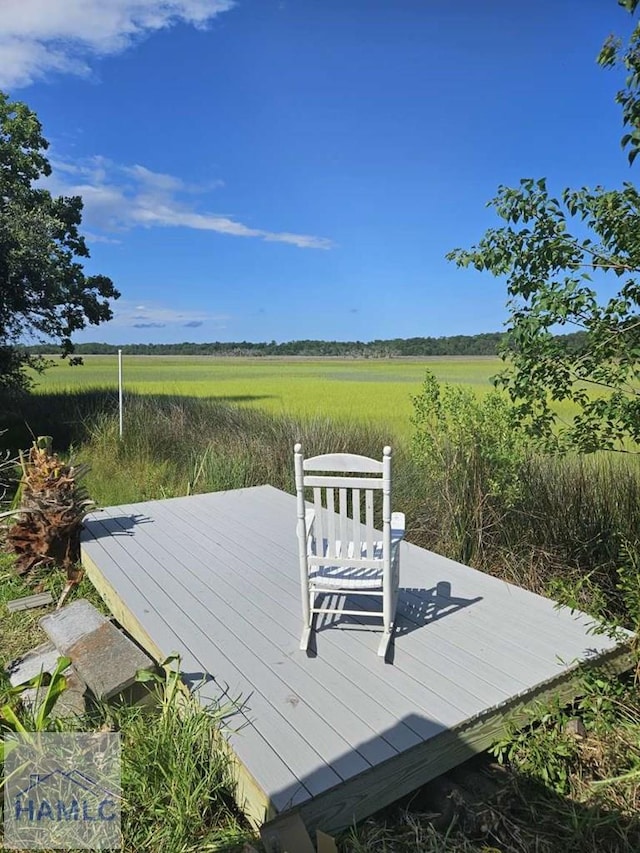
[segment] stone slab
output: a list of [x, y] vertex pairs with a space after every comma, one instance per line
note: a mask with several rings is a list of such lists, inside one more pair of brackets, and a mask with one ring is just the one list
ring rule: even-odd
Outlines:
[[67, 680], [67, 687], [59, 696], [53, 708], [52, 713], [53, 718], [80, 716], [86, 712], [86, 694], [87, 686], [74, 669], [71, 667], [64, 673]]
[[106, 621], [101, 626], [82, 637], [67, 650], [76, 669], [96, 698], [100, 700], [107, 700], [134, 684], [138, 670], [155, 670], [155, 662], [110, 622]]
[[84, 636], [110, 621], [104, 616], [86, 599], [79, 599], [60, 609], [44, 616], [39, 621], [41, 626], [53, 644], [64, 654], [69, 656], [69, 649]]
[[[47, 642], [33, 649], [8, 664], [6, 671], [12, 686], [16, 687], [30, 680], [43, 672], [53, 673], [61, 654], [51, 642]], [[52, 711], [52, 717], [64, 717], [83, 714], [86, 710], [85, 699], [86, 685], [70, 665], [63, 673], [67, 681], [67, 688], [59, 697]], [[20, 698], [24, 705], [33, 708], [38, 700], [42, 701], [46, 693], [46, 686], [39, 688], [29, 688], [20, 693]]]
[[28, 681], [43, 672], [52, 673], [61, 655], [51, 642], [47, 642], [31, 650], [8, 664], [6, 670], [11, 685], [15, 687]]
[[80, 599], [57, 611], [42, 618], [40, 624], [60, 652], [71, 658], [74, 668], [97, 700], [107, 700], [121, 693], [135, 682], [137, 672], [141, 670], [152, 670], [156, 667], [154, 661], [134, 643], [108, 619], [101, 614], [86, 599]]

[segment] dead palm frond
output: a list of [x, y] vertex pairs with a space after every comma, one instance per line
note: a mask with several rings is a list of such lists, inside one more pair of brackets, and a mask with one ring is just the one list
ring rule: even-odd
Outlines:
[[63, 462], [51, 450], [51, 441], [41, 437], [34, 443], [27, 456], [20, 454], [21, 477], [16, 521], [10, 527], [7, 534], [7, 544], [17, 556], [15, 567], [18, 574], [28, 576], [37, 569], [58, 566], [66, 570], [70, 581], [77, 581], [77, 573], [75, 566], [79, 558], [79, 536], [83, 518], [93, 505], [81, 481], [89, 469], [84, 465], [73, 466]]

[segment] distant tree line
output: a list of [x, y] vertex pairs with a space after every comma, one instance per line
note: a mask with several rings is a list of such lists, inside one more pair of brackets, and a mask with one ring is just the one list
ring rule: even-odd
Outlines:
[[[504, 333], [494, 332], [474, 335], [460, 335], [441, 337], [417, 337], [405, 339], [399, 338], [366, 342], [349, 341], [300, 340], [281, 343], [272, 342], [228, 342], [153, 344], [125, 344], [120, 346], [104, 343], [83, 343], [75, 345], [76, 355], [113, 355], [121, 348], [123, 353], [132, 355], [251, 356], [300, 356], [321, 357], [326, 356], [374, 358], [420, 356], [492, 356], [497, 354], [499, 345], [504, 337]], [[569, 352], [579, 351], [585, 336], [583, 331], [558, 337]], [[52, 354], [58, 351], [54, 345], [41, 344], [25, 348], [30, 353], [36, 355]]]

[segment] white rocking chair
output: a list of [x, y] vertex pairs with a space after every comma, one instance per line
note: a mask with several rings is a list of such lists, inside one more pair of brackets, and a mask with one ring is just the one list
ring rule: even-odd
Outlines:
[[[339, 453], [322, 455], [304, 459], [301, 444], [296, 444], [294, 449], [297, 502], [297, 523], [303, 618], [303, 628], [300, 650], [307, 651], [316, 613], [379, 617], [383, 623], [383, 634], [378, 649], [378, 657], [386, 657], [394, 626], [399, 582], [399, 545], [404, 536], [405, 518], [403, 513], [391, 513], [391, 447], [384, 447], [382, 461], [354, 454]], [[337, 594], [381, 597], [382, 611], [336, 609], [316, 605], [317, 595]], [[375, 490], [382, 491], [382, 535], [374, 527], [374, 494]], [[305, 506], [305, 487], [313, 490], [313, 509]], [[339, 511], [336, 515], [336, 496]]]

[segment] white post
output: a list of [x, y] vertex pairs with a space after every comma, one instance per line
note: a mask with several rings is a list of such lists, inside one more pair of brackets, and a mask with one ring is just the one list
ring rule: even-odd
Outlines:
[[122, 350], [118, 349], [118, 374], [119, 396], [119, 436], [121, 440], [123, 436], [123, 383], [122, 360]]
[[311, 597], [309, 589], [309, 579], [307, 559], [307, 531], [305, 518], [306, 512], [304, 497], [304, 473], [302, 448], [300, 443], [296, 443], [294, 447], [294, 464], [297, 501], [297, 526], [298, 546], [303, 622], [303, 630], [299, 649], [305, 652], [308, 648], [311, 631], [313, 614], [311, 610]]

